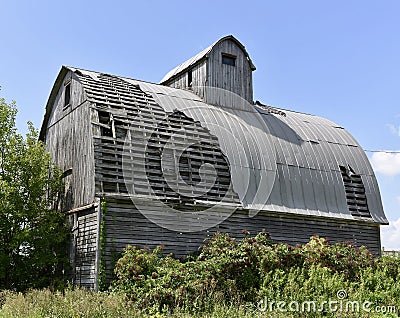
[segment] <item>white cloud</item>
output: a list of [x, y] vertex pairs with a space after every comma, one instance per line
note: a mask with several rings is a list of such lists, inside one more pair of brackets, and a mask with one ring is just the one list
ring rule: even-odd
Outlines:
[[400, 218], [396, 219], [398, 220], [393, 221], [389, 221], [389, 225], [387, 226], [381, 226], [381, 238], [382, 242], [381, 243], [385, 250], [393, 250], [400, 251]]
[[400, 196], [398, 196], [397, 195], [396, 200], [400, 205]]
[[372, 155], [371, 160], [372, 165], [374, 170], [385, 175], [393, 176], [399, 174], [400, 174], [400, 153], [377, 152]]
[[396, 127], [396, 126], [392, 124], [389, 124], [387, 125], [390, 130], [392, 134], [399, 136], [400, 136], [400, 126]]

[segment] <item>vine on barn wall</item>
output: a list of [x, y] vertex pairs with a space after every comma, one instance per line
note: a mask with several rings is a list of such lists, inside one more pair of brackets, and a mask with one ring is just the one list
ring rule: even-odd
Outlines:
[[106, 262], [106, 241], [107, 235], [106, 228], [105, 219], [107, 212], [107, 205], [105, 200], [101, 202], [101, 210], [100, 231], [99, 235], [100, 241], [100, 257], [99, 264], [98, 281], [99, 291], [103, 291], [107, 289], [107, 285]]
[[[116, 264], [118, 260], [122, 255], [122, 253], [117, 251], [116, 246], [116, 241], [114, 236], [110, 236], [112, 237], [109, 237], [111, 243], [110, 250], [110, 265], [111, 271], [110, 269], [109, 275], [111, 276], [111, 280], [113, 280], [116, 278], [114, 273], [114, 269]], [[114, 229], [116, 226], [116, 218], [115, 214], [111, 214], [111, 218]]]

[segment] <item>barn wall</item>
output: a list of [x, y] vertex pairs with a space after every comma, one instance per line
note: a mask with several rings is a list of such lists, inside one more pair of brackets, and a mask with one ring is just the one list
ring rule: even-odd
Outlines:
[[207, 60], [204, 60], [203, 62], [197, 65], [192, 68], [192, 76], [193, 80], [192, 89], [195, 94], [204, 99], [206, 86], [208, 85], [207, 80]]
[[63, 83], [71, 82], [71, 101], [69, 107], [64, 107], [64, 93], [65, 85], [62, 84], [55, 100], [48, 124], [45, 138], [47, 149], [50, 153], [54, 162], [60, 167], [64, 173], [64, 180], [66, 184], [66, 191], [65, 202], [63, 208], [66, 211], [92, 203], [94, 200], [94, 153], [91, 128], [90, 123], [90, 109], [84, 92], [81, 85], [73, 73], [69, 72], [66, 76]]
[[[86, 95], [82, 86], [73, 72], [69, 71], [65, 76], [59, 89], [52, 108], [50, 117], [48, 123], [47, 128], [53, 126], [61, 120], [72, 111], [79, 107], [86, 99]], [[70, 106], [64, 108], [65, 92], [65, 87], [67, 83], [71, 83], [71, 99]]]
[[[128, 244], [143, 247], [153, 248], [159, 245], [165, 245], [165, 253], [173, 253], [178, 257], [197, 251], [204, 239], [216, 232], [226, 232], [237, 238], [243, 237], [242, 230], [246, 230], [254, 235], [263, 230], [269, 232], [273, 241], [286, 243], [292, 245], [307, 243], [312, 235], [316, 234], [329, 238], [330, 242], [351, 241], [360, 246], [365, 245], [374, 253], [379, 255], [381, 251], [379, 225], [352, 221], [348, 222], [329, 219], [283, 215], [261, 212], [250, 219], [246, 211], [238, 211], [217, 226], [208, 230], [189, 233], [181, 233], [162, 228], [150, 221], [139, 211], [135, 207], [129, 198], [107, 198], [107, 212], [105, 216], [107, 236], [106, 256], [109, 273], [111, 273], [112, 265], [119, 256], [121, 252]], [[155, 209], [153, 213], [162, 215], [163, 211], [159, 211]]]
[[192, 91], [197, 95], [203, 99], [205, 95], [205, 86], [208, 85], [207, 80], [207, 60], [203, 60], [203, 61], [196, 65], [195, 65], [190, 69], [192, 73], [192, 84], [190, 88], [188, 85], [188, 72], [185, 72], [175, 78], [171, 81], [164, 84], [171, 87], [179, 89], [188, 89]]
[[168, 86], [179, 89], [187, 89], [188, 87], [188, 77], [187, 72], [185, 72], [175, 78], [174, 80], [169, 83], [168, 82]]
[[[186, 71], [171, 80], [164, 83], [164, 85], [180, 89], [190, 89], [197, 95], [204, 99], [206, 103], [222, 106], [230, 106], [238, 103], [238, 96], [242, 98], [249, 103], [253, 104], [252, 70], [246, 54], [240, 46], [234, 41], [227, 39], [220, 42], [214, 46], [209, 54], [209, 57], [204, 59], [194, 66], [188, 69], [192, 71], [192, 87], [188, 87], [188, 72]], [[227, 65], [222, 63], [222, 54], [225, 53], [235, 56], [235, 66]]]
[[[229, 93], [232, 92], [237, 94], [248, 102], [253, 104], [252, 72], [250, 64], [244, 51], [234, 41], [226, 40], [217, 44], [210, 53], [207, 62], [207, 86], [223, 89], [221, 90], [208, 90], [205, 97], [207, 103], [223, 106], [229, 105], [237, 99]], [[222, 53], [227, 53], [236, 56], [236, 66], [227, 65], [222, 63]]]
[[97, 287], [97, 258], [99, 240], [98, 235], [99, 230], [98, 215], [98, 206], [92, 206], [78, 211], [71, 215], [73, 226], [73, 239], [71, 261], [73, 269], [73, 283], [79, 286], [94, 289]]

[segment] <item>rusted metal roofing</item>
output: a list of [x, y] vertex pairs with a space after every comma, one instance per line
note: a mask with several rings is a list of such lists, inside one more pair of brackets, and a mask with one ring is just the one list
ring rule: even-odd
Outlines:
[[[345, 129], [326, 119], [311, 115], [280, 109], [276, 112], [271, 112], [262, 107], [241, 102], [239, 107], [223, 107], [206, 104], [196, 95], [189, 91], [176, 89], [160, 85], [116, 76], [112, 76], [128, 85], [119, 101], [122, 106], [127, 99], [132, 106], [138, 97], [129, 87], [134, 87], [152, 97], [151, 105], [166, 114], [179, 113], [207, 130], [218, 141], [219, 147], [229, 163], [233, 193], [237, 194], [240, 205], [253, 216], [262, 210], [275, 212], [363, 221], [373, 223], [387, 224], [375, 175], [366, 155], [358, 143]], [[108, 111], [121, 117], [121, 111], [108, 102], [106, 97], [89, 94], [90, 101], [108, 106]], [[103, 74], [70, 68], [65, 68], [90, 79], [92, 88]], [[147, 124], [149, 130], [158, 123]], [[101, 94], [107, 94], [107, 90], [102, 89]], [[125, 90], [121, 85], [120, 90]], [[185, 137], [185, 132], [180, 135]]]

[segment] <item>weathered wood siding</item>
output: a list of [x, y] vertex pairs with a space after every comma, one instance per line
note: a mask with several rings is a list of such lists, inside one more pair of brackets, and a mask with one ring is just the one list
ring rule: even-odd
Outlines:
[[78, 212], [74, 215], [75, 221], [73, 234], [74, 242], [74, 250], [72, 262], [73, 270], [73, 283], [76, 285], [93, 289], [97, 287], [97, 266], [98, 240], [99, 242], [98, 233], [99, 229], [98, 214], [96, 207], [85, 209]]
[[[252, 235], [264, 230], [271, 234], [271, 239], [276, 242], [281, 242], [293, 245], [307, 243], [312, 235], [316, 234], [329, 238], [332, 243], [340, 241], [351, 241], [359, 245], [367, 246], [373, 253], [380, 255], [381, 250], [379, 226], [375, 224], [367, 224], [363, 222], [332, 220], [332, 219], [301, 216], [276, 214], [262, 211], [253, 217], [249, 217], [246, 211], [237, 211], [230, 217], [218, 225], [208, 230], [188, 233], [182, 233], [165, 229], [150, 221], [139, 211], [135, 207], [129, 198], [106, 198], [107, 212], [105, 216], [105, 221], [107, 232], [106, 260], [111, 279], [112, 265], [119, 256], [122, 250], [128, 245], [153, 248], [159, 245], [165, 245], [165, 253], [173, 253], [177, 258], [197, 251], [204, 239], [211, 236], [217, 231], [229, 233], [234, 237], [243, 238], [242, 230], [248, 230]], [[153, 213], [158, 213], [162, 217], [163, 211], [155, 209]]]
[[[164, 85], [180, 89], [187, 89], [192, 90], [195, 94], [204, 99], [206, 103], [222, 106], [230, 106], [240, 103], [240, 97], [249, 103], [253, 103], [252, 71], [251, 66], [246, 54], [240, 46], [234, 41], [227, 39], [214, 46], [208, 56], [179, 75], [164, 83]], [[222, 63], [222, 57], [224, 53], [234, 57], [235, 65], [227, 65]], [[189, 85], [188, 72], [192, 72], [192, 79], [191, 86]]]
[[[208, 84], [207, 79], [207, 60], [205, 59], [192, 67], [186, 72], [183, 73], [175, 78], [167, 85], [179, 89], [187, 89], [192, 91], [201, 98], [205, 98], [205, 91]], [[191, 86], [189, 86], [189, 77], [188, 72], [192, 72], [192, 79]]]
[[[230, 93], [236, 94], [250, 103], [253, 103], [252, 71], [250, 64], [244, 51], [234, 41], [226, 40], [217, 44], [209, 54], [209, 57], [207, 61], [207, 86], [222, 89], [218, 90], [208, 89], [204, 99], [208, 103], [221, 106], [229, 106], [238, 99]], [[222, 63], [222, 54], [225, 53], [235, 56], [235, 66], [227, 65]]]
[[[90, 109], [82, 86], [74, 73], [69, 72], [66, 76], [55, 100], [47, 127], [46, 137], [45, 137], [47, 148], [51, 155], [54, 162], [65, 172], [66, 196], [63, 208], [67, 211], [76, 208], [92, 203], [94, 200], [94, 154], [93, 141], [90, 120]], [[70, 83], [71, 91], [70, 106], [64, 107], [65, 90], [65, 83]]]

